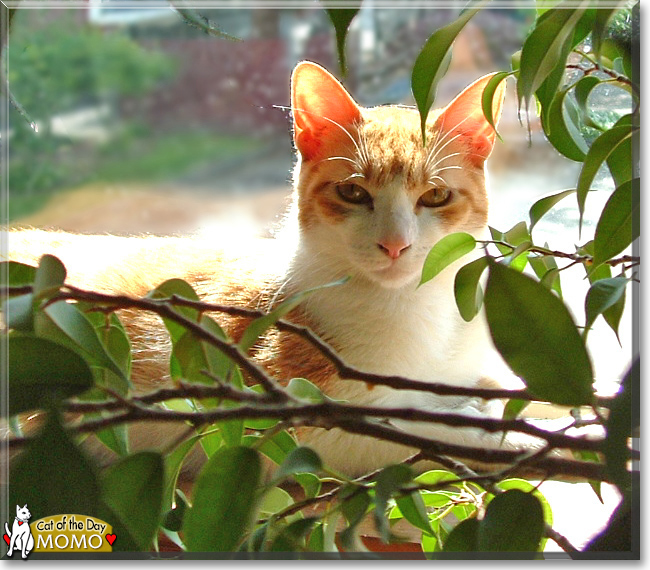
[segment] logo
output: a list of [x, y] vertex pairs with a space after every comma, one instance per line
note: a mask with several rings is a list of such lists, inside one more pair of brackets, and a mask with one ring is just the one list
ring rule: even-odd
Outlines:
[[34, 539], [32, 535], [29, 521], [31, 514], [25, 503], [24, 507], [16, 506], [16, 515], [11, 530], [5, 521], [5, 533], [3, 537], [9, 548], [7, 552], [7, 556], [12, 557], [15, 550], [20, 550], [23, 559], [26, 559], [34, 547]]
[[10, 532], [7, 522], [5, 525], [6, 533], [3, 538], [9, 547], [7, 555], [11, 557], [15, 550], [20, 550], [23, 558], [27, 558], [30, 552], [112, 552], [117, 537], [113, 532], [112, 526], [101, 520], [87, 515], [71, 514], [63, 514], [42, 518], [31, 523], [27, 522], [31, 515], [26, 504], [23, 508], [17, 506], [17, 515]]

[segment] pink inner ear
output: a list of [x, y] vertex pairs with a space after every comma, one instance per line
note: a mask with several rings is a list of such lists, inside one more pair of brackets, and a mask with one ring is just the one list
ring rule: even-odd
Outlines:
[[[467, 157], [472, 164], [480, 167], [489, 156], [493, 148], [497, 133], [485, 118], [482, 108], [482, 92], [492, 76], [488, 75], [479, 79], [467, 88], [451, 102], [438, 118], [439, 128], [450, 137], [460, 135], [458, 138], [469, 148]], [[505, 92], [505, 82], [502, 82], [497, 89], [493, 101], [493, 116], [495, 124], [497, 124], [501, 114]]]
[[349, 138], [347, 134], [353, 126], [361, 121], [360, 109], [345, 89], [333, 76], [320, 66], [304, 61], [296, 67], [292, 76], [292, 107], [294, 118], [294, 138], [298, 149], [306, 160], [318, 158], [327, 151], [328, 146]]

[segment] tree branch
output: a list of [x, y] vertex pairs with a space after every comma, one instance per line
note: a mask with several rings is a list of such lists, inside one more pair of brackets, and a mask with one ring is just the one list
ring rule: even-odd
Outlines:
[[[267, 312], [238, 307], [194, 301], [175, 296], [165, 299], [134, 298], [122, 295], [112, 295], [88, 291], [66, 284], [63, 289], [51, 298], [50, 303], [58, 301], [72, 300], [96, 303], [110, 307], [110, 311], [133, 308], [153, 312], [175, 321], [193, 331], [202, 331], [197, 336], [221, 350], [227, 346], [224, 352], [244, 368], [254, 379], [265, 386], [274, 386], [268, 390], [276, 394], [279, 387], [260, 367], [255, 365], [235, 344], [216, 337], [194, 322], [173, 311], [169, 305], [193, 308], [203, 313], [213, 311], [246, 318], [259, 318], [267, 315]], [[364, 372], [346, 364], [331, 346], [306, 327], [280, 319], [274, 325], [280, 330], [293, 333], [302, 337], [320, 351], [334, 366], [340, 378], [346, 380], [362, 381], [368, 384], [385, 386], [399, 390], [413, 390], [447, 396], [478, 398], [486, 400], [501, 399], [519, 399], [529, 401], [538, 399], [526, 389], [516, 390], [453, 386], [441, 383], [418, 381], [395, 375], [384, 375]], [[7, 293], [11, 296], [32, 292], [31, 286], [9, 287]], [[609, 406], [610, 398], [596, 398], [597, 404], [604, 407]]]

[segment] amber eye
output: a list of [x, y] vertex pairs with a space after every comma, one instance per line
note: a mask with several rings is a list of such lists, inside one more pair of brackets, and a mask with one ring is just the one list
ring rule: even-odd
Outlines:
[[418, 201], [419, 205], [432, 208], [435, 207], [439, 207], [447, 203], [451, 196], [451, 192], [448, 188], [442, 187], [434, 187], [421, 195]]
[[372, 203], [372, 197], [367, 191], [358, 185], [348, 183], [350, 184], [340, 184], [336, 186], [337, 192], [341, 199], [349, 203], [356, 204], [367, 204]]

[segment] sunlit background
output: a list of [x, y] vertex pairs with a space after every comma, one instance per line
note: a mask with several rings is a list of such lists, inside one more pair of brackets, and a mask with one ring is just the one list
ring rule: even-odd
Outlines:
[[[25, 113], [12, 108], [0, 134], [9, 147], [8, 180], [9, 224], [57, 228], [76, 232], [130, 234], [199, 234], [215, 241], [215, 249], [226, 245], [224, 238], [252, 233], [272, 237], [288, 201], [293, 160], [288, 106], [290, 69], [301, 59], [316, 61], [340, 76], [332, 27], [322, 7], [296, 9], [222, 9], [196, 10], [229, 38], [212, 36], [185, 21], [171, 8], [112, 9], [107, 1], [100, 8], [17, 10], [5, 58], [10, 89]], [[369, 1], [351, 25], [347, 46], [349, 72], [344, 83], [362, 105], [411, 104], [410, 73], [415, 57], [430, 34], [456, 17], [460, 9], [373, 8]], [[497, 146], [490, 163], [491, 225], [504, 232], [528, 216], [528, 210], [538, 197], [575, 186], [580, 165], [563, 158], [546, 143], [533, 110], [529, 117], [518, 114], [514, 85], [510, 86]], [[456, 41], [451, 67], [437, 94], [436, 105], [444, 105], [474, 79], [494, 70], [510, 70], [510, 56], [520, 48], [534, 17], [533, 9], [484, 9], [469, 23]], [[587, 213], [582, 235], [578, 235], [575, 197], [567, 197], [534, 228], [534, 242], [562, 250], [590, 239], [608, 192], [591, 192], [587, 201]], [[612, 393], [631, 356], [632, 326], [628, 307], [620, 329], [620, 347], [607, 325], [597, 322], [590, 339], [599, 391]], [[630, 100], [603, 87], [592, 102], [602, 122], [611, 123], [630, 110]], [[584, 321], [583, 299], [588, 285], [579, 267], [563, 274], [563, 291], [579, 323]], [[613, 189], [606, 171], [599, 176], [599, 189]], [[604, 524], [607, 512], [593, 515]]]

